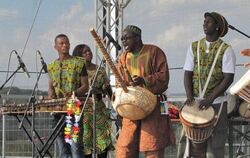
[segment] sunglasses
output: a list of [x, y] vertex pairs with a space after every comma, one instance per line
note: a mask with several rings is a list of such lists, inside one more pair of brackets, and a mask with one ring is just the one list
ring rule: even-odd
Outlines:
[[131, 39], [137, 36], [122, 36], [121, 39], [121, 41], [126, 41]]

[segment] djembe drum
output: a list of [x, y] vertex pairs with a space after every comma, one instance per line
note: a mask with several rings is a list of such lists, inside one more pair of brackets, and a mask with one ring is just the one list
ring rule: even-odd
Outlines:
[[181, 110], [180, 113], [180, 119], [182, 123], [183, 127], [187, 137], [194, 142], [199, 143], [201, 143], [207, 140], [211, 135], [213, 131], [214, 124], [216, 120], [215, 117], [215, 112], [212, 106], [205, 110], [200, 110], [199, 108], [199, 104], [195, 101], [191, 106], [185, 105], [184, 106]]
[[245, 101], [244, 101], [240, 104], [239, 109], [239, 115], [242, 117], [246, 118], [250, 118], [250, 103], [249, 103]]
[[248, 70], [240, 79], [240, 80], [236, 82], [237, 83], [233, 85], [230, 89], [230, 93], [234, 95], [237, 95], [249, 103], [250, 103], [250, 70]]
[[144, 88], [138, 86], [134, 87], [130, 86], [131, 87], [128, 87], [129, 92], [124, 92], [122, 88], [117, 88], [115, 94], [115, 100], [112, 100], [112, 104], [115, 110], [123, 117], [127, 118], [131, 120], [139, 120], [144, 118], [150, 114], [154, 109], [156, 105], [157, 101], [155, 95], [153, 94], [148, 90]]

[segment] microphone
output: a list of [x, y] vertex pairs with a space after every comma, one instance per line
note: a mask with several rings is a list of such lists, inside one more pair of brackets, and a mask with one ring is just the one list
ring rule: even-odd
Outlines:
[[14, 51], [17, 56], [19, 63], [20, 66], [26, 74], [29, 79], [30, 77], [30, 76], [28, 71], [24, 63], [21, 58], [15, 50]]
[[249, 38], [250, 38], [250, 36], [241, 31], [237, 29], [233, 26], [229, 24], [228, 27], [231, 29], [236, 31]]
[[105, 36], [107, 36], [109, 40], [109, 42], [112, 42], [114, 46], [115, 46], [117, 50], [121, 50], [121, 47], [118, 42], [114, 40], [114, 38], [107, 32], [105, 32]]
[[47, 65], [44, 60], [39, 50], [37, 50], [38, 55], [39, 54], [42, 66], [43, 69], [45, 73], [48, 73]]
[[235, 27], [229, 24], [228, 27], [233, 30], [235, 30]]

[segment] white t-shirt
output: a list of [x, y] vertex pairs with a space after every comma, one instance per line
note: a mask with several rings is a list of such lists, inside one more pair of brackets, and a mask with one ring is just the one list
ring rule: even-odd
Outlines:
[[[224, 55], [223, 53], [222, 66], [222, 72], [225, 73], [235, 73], [236, 56], [235, 55], [233, 50], [231, 46], [229, 46], [225, 51]], [[186, 58], [184, 66], [184, 70], [191, 71], [193, 71], [194, 65], [194, 56], [192, 48], [192, 44], [191, 44], [187, 52]], [[210, 42], [206, 41], [205, 40], [206, 47], [209, 48]]]

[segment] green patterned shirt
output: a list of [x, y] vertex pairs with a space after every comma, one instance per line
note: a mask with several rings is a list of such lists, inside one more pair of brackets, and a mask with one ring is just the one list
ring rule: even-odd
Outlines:
[[48, 65], [48, 69], [50, 77], [53, 82], [53, 84], [57, 98], [64, 97], [63, 93], [68, 93], [73, 91], [80, 87], [81, 85], [81, 76], [86, 76], [87, 74], [85, 66], [85, 62], [86, 63], [84, 59], [79, 57], [71, 57], [67, 59], [62, 61], [56, 60], [51, 63]]

